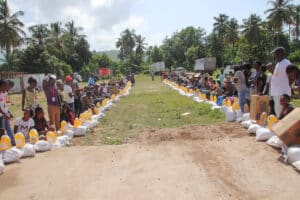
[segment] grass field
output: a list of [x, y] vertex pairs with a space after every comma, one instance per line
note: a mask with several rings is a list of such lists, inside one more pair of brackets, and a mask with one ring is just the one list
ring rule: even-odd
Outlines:
[[123, 144], [127, 139], [131, 138], [147, 129], [158, 128], [169, 128], [182, 127], [192, 125], [214, 124], [224, 122], [224, 115], [219, 111], [211, 111], [210, 106], [205, 104], [199, 104], [195, 102], [190, 98], [180, 96], [178, 93], [171, 90], [158, 79], [152, 82], [148, 76], [138, 76], [136, 85], [132, 90], [130, 94], [127, 98], [124, 98], [113, 107], [112, 110], [107, 112], [105, 118], [101, 120], [99, 127], [90, 134], [83, 138], [79, 138], [74, 141], [75, 144], [82, 145], [116, 144]]

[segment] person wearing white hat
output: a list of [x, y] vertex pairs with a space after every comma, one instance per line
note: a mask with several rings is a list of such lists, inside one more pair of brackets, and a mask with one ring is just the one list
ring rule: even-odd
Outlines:
[[48, 108], [49, 120], [51, 124], [51, 125], [55, 125], [56, 130], [59, 130], [60, 128], [60, 120], [61, 106], [61, 102], [59, 97], [57, 88], [56, 83], [56, 76], [54, 75], [49, 75], [45, 78], [47, 79], [43, 81], [43, 87], [45, 95], [46, 95]]

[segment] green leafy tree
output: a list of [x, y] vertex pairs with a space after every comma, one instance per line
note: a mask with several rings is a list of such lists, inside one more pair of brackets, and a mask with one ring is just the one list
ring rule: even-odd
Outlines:
[[10, 14], [10, 9], [9, 9], [7, 0], [0, 0], [0, 48], [5, 51], [6, 60], [9, 66], [10, 66], [10, 55], [13, 49], [21, 45], [23, 41], [22, 36], [25, 36], [25, 32], [23, 30], [24, 24], [19, 19], [19, 17], [23, 16], [25, 12], [21, 11], [17, 11], [17, 12], [13, 14]]
[[163, 61], [163, 55], [161, 49], [156, 46], [154, 46], [151, 51], [150, 53], [151, 63], [154, 63]]
[[291, 5], [291, 0], [270, 0], [269, 3], [272, 7], [271, 8], [266, 10], [264, 14], [268, 14], [267, 18], [272, 27], [274, 31], [278, 33], [282, 32], [282, 29], [285, 24], [290, 25], [292, 24], [293, 20], [292, 18], [293, 14], [293, 9]]
[[127, 29], [121, 33], [120, 37], [116, 43], [116, 47], [120, 49], [120, 51], [119, 58], [123, 61], [128, 58], [132, 57], [134, 51], [135, 45], [136, 47], [136, 42], [135, 38], [136, 38], [135, 32], [136, 31]]
[[230, 60], [233, 60], [235, 56], [236, 52], [236, 45], [239, 39], [239, 29], [240, 27], [236, 19], [235, 18], [231, 18], [228, 22], [227, 25], [225, 37], [226, 41], [230, 44], [231, 44], [232, 52], [232, 59]]
[[292, 22], [293, 27], [291, 31], [292, 36], [294, 36], [295, 40], [298, 41], [300, 36], [300, 5], [296, 5], [295, 7], [295, 5], [291, 8], [293, 9]]
[[229, 17], [228, 16], [224, 14], [220, 14], [218, 17], [214, 17], [215, 22], [214, 22], [213, 26], [214, 26], [213, 32], [214, 31], [218, 37], [218, 41], [219, 40], [221, 45], [218, 47], [220, 47], [219, 51], [221, 52], [220, 61], [221, 65], [224, 66], [224, 53], [225, 47], [224, 43], [227, 30], [228, 26], [228, 21]]
[[243, 22], [244, 22], [242, 26], [241, 25], [242, 30], [241, 32], [244, 37], [246, 38], [250, 45], [259, 44], [264, 34], [263, 23], [261, 18], [255, 14], [251, 14], [249, 18], [248, 19], [244, 19]]

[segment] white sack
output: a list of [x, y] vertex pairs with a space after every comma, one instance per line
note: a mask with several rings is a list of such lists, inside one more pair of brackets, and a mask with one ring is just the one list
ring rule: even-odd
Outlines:
[[281, 148], [282, 144], [282, 142], [279, 138], [278, 136], [272, 136], [266, 143], [271, 146], [277, 148]]
[[6, 164], [9, 163], [18, 162], [23, 155], [23, 152], [19, 149], [15, 147], [14, 147], [10, 149], [5, 151], [3, 157], [4, 164], [5, 162]]
[[297, 161], [292, 164], [299, 172], [300, 170], [300, 161]]
[[256, 124], [252, 124], [249, 128], [247, 132], [249, 134], [256, 134], [257, 130], [262, 127]]
[[65, 131], [64, 135], [68, 136], [71, 140], [74, 136], [74, 131], [72, 130], [66, 130], [68, 131]]
[[0, 175], [3, 174], [5, 165], [4, 164], [4, 160], [3, 162], [2, 158], [0, 158]]
[[64, 135], [62, 136], [57, 137], [57, 141], [56, 142], [60, 144], [62, 147], [70, 145], [70, 138], [68, 136]]
[[74, 128], [73, 130], [74, 132], [74, 136], [85, 136], [88, 129], [86, 126], [78, 126], [78, 128]]
[[232, 122], [236, 120], [236, 113], [231, 110], [231, 109], [226, 107], [225, 109], [224, 107], [226, 119], [226, 122]]
[[265, 141], [269, 139], [274, 136], [274, 133], [272, 132], [267, 128], [259, 128], [256, 132], [256, 140], [259, 141]]
[[21, 150], [23, 151], [23, 155], [22, 158], [27, 157], [31, 157], [35, 156], [36, 151], [34, 147], [34, 145], [27, 143]]
[[41, 152], [50, 151], [51, 149], [51, 145], [49, 144], [50, 143], [44, 140], [41, 140], [35, 144], [35, 148], [37, 152]]
[[300, 145], [294, 145], [296, 146], [289, 147], [288, 150], [287, 155], [288, 161], [289, 163], [293, 163], [299, 161], [300, 161]]
[[248, 129], [249, 129], [249, 127], [253, 124], [251, 120], [249, 120], [241, 122], [242, 127]]
[[242, 121], [246, 121], [250, 120], [250, 113], [245, 113], [244, 115], [243, 113], [242, 120]]

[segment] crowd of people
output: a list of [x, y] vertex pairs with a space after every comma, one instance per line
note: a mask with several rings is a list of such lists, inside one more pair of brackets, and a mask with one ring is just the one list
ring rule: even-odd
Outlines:
[[36, 129], [38, 132], [41, 139], [45, 139], [46, 133], [49, 131], [59, 130], [63, 120], [73, 125], [75, 118], [81, 116], [79, 115], [89, 109], [93, 111], [98, 101], [101, 105], [103, 99], [109, 98], [113, 95], [117, 95], [119, 91], [126, 87], [128, 80], [133, 80], [132, 76], [127, 76], [121, 79], [102, 82], [98, 85], [94, 80], [93, 82], [89, 81], [86, 87], [81, 88], [79, 84], [81, 78], [78, 72], [65, 77], [64, 81], [51, 74], [45, 76], [42, 84], [42, 88], [46, 98], [48, 117], [46, 117], [44, 110], [38, 97], [39, 90], [37, 88], [38, 82], [34, 77], [30, 77], [27, 82], [27, 86], [22, 89], [21, 108], [23, 112], [23, 116], [14, 120], [14, 125], [12, 130], [10, 122], [15, 118], [9, 110], [9, 97], [8, 92], [14, 87], [14, 83], [9, 80], [0, 80], [0, 135], [6, 134], [10, 137], [12, 145], [15, 147], [14, 134], [19, 133], [23, 133], [27, 141], [29, 138], [29, 133], [31, 129]]
[[208, 73], [188, 74], [180, 74], [172, 72], [168, 75], [168, 79], [182, 86], [201, 91], [209, 100], [210, 95], [216, 95], [218, 99], [219, 106], [225, 98], [238, 97], [240, 109], [244, 113], [245, 104], [250, 107], [251, 95], [268, 95], [270, 100], [270, 104], [269, 114], [275, 115], [280, 119], [284, 118], [287, 115], [294, 109], [291, 103], [291, 98], [300, 98], [300, 71], [298, 66], [294, 65], [288, 60], [285, 57], [285, 49], [282, 47], [276, 47], [273, 52], [276, 63], [272, 63], [264, 64], [258, 61], [254, 62], [253, 65], [247, 63], [240, 65], [236, 65], [234, 68], [234, 73], [224, 74], [224, 69], [215, 77], [210, 76]]

